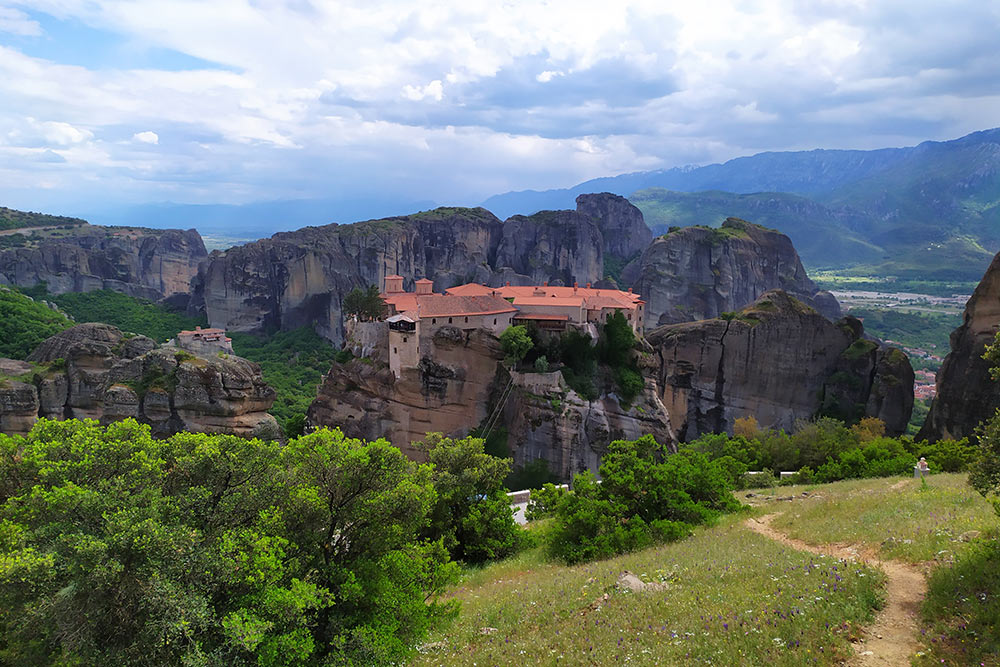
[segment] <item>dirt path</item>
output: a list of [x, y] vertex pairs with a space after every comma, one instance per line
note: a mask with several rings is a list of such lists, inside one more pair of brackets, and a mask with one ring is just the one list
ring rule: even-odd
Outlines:
[[771, 521], [779, 514], [775, 513], [755, 519], [748, 519], [744, 524], [755, 532], [799, 550], [863, 562], [869, 565], [881, 568], [887, 576], [886, 606], [878, 615], [873, 625], [867, 628], [867, 639], [855, 644], [856, 655], [848, 664], [859, 667], [910, 665], [910, 660], [920, 648], [917, 619], [920, 605], [926, 592], [926, 581], [919, 569], [914, 566], [891, 560], [880, 560], [871, 552], [861, 552], [853, 546], [836, 544], [819, 546], [811, 545], [783, 534], [771, 526]]

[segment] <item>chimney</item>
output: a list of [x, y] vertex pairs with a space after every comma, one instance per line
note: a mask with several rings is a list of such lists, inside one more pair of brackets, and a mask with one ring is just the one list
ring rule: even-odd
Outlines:
[[633, 291], [631, 287], [629, 288], [628, 288], [627, 292], [631, 294]]
[[548, 287], [548, 283], [547, 281], [543, 283], [543, 286]]
[[507, 281], [506, 284], [507, 287], [511, 286], [511, 285], [510, 281]]
[[589, 289], [591, 288], [591, 284], [589, 281], [586, 285], [586, 288]]

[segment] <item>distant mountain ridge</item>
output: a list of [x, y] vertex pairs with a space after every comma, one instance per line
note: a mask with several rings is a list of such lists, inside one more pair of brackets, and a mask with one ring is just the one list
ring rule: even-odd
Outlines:
[[482, 205], [502, 217], [516, 213], [530, 213], [540, 208], [559, 208], [582, 192], [606, 191], [629, 197], [643, 212], [653, 229], [697, 223], [717, 225], [727, 216], [736, 216], [774, 227], [791, 236], [809, 266], [862, 265], [858, 270], [885, 275], [934, 277], [944, 279], [977, 279], [1000, 246], [1000, 128], [976, 132], [952, 141], [922, 143], [914, 147], [873, 150], [822, 150], [762, 153], [702, 167], [635, 173], [587, 181], [569, 189], [504, 193], [490, 198]]

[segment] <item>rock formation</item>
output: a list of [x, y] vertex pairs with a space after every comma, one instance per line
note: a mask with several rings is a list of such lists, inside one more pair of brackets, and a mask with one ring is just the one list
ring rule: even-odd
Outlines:
[[609, 193], [583, 194], [576, 198], [577, 211], [595, 220], [602, 235], [604, 244], [603, 248], [604, 254], [628, 261], [643, 252], [653, 239], [652, 233], [646, 224], [641, 211], [623, 197]]
[[1000, 328], [1000, 253], [994, 258], [966, 306], [962, 325], [951, 334], [950, 343], [951, 351], [946, 357], [936, 377], [936, 394], [927, 418], [917, 437], [933, 441], [952, 438], [956, 439], [971, 436], [980, 423], [992, 417], [1000, 406], [1000, 384], [989, 377], [990, 363], [982, 358], [986, 345], [993, 343], [995, 334]]
[[[426, 277], [434, 280], [435, 292], [469, 281], [498, 286], [509, 280], [513, 284], [596, 282], [604, 276], [604, 249], [608, 244], [625, 252], [638, 242], [623, 238], [626, 232], [648, 237], [649, 231], [636, 227], [642, 215], [620, 197], [604, 194], [580, 198], [582, 211], [543, 211], [530, 216], [515, 216], [504, 223], [484, 209], [441, 208], [421, 213], [353, 224], [306, 228], [211, 254], [196, 279], [193, 307], [204, 310], [211, 325], [233, 331], [260, 331], [311, 326], [335, 344], [343, 340], [342, 298], [354, 288], [374, 284], [381, 287], [387, 274], [405, 275], [407, 289], [412, 289], [414, 280]], [[602, 229], [615, 238], [606, 242]]]
[[[495, 426], [508, 429], [508, 443], [515, 465], [524, 465], [540, 458], [548, 461], [550, 470], [564, 479], [584, 469], [596, 469], [610, 441], [652, 433], [662, 442], [675, 444], [669, 418], [652, 379], [629, 407], [622, 406], [614, 395], [605, 395], [594, 401], [584, 400], [566, 385], [559, 373], [510, 373], [499, 364], [502, 356], [497, 339], [484, 329], [465, 333], [451, 326], [437, 330], [432, 341], [433, 353], [424, 357], [416, 369], [404, 369], [402, 377], [396, 380], [382, 359], [364, 358], [333, 365], [308, 413], [310, 425], [340, 427], [350, 436], [373, 439], [383, 436], [415, 458], [423, 455], [409, 444], [423, 439], [428, 431], [463, 437], [490, 417], [506, 394]], [[352, 330], [347, 346], [355, 352], [365, 348], [366, 342], [377, 339], [377, 332]]]
[[753, 415], [763, 427], [792, 429], [796, 420], [826, 414], [852, 420], [868, 415], [882, 418], [890, 435], [904, 433], [913, 406], [913, 372], [905, 355], [893, 348], [886, 348], [864, 339], [860, 321], [848, 317], [834, 324], [810, 307], [780, 290], [770, 290], [745, 309], [722, 318], [663, 326], [646, 335], [658, 358], [658, 386], [679, 438], [687, 441], [707, 432], [732, 432], [734, 420]]
[[108, 289], [152, 300], [190, 292], [190, 283], [197, 273], [199, 263], [207, 257], [205, 246], [196, 230], [160, 230], [126, 227], [104, 227], [84, 225], [67, 230], [46, 230], [27, 237], [22, 246], [0, 250], [0, 283], [28, 287], [44, 282], [53, 294]]
[[106, 423], [130, 417], [151, 425], [155, 436], [165, 436], [180, 431], [223, 433], [245, 436], [276, 435], [279, 431], [275, 419], [267, 413], [275, 398], [274, 390], [263, 382], [258, 365], [235, 356], [202, 358], [171, 347], [158, 347], [154, 341], [144, 336], [127, 336], [111, 325], [91, 323], [74, 326], [44, 341], [29, 357], [29, 364], [5, 360], [5, 364], [20, 363], [17, 378], [0, 383], [0, 425], [5, 433], [25, 433], [39, 416], [53, 419], [90, 418]]
[[510, 281], [514, 284], [530, 285], [546, 283], [571, 285], [575, 282], [582, 284], [595, 282], [603, 277], [604, 257], [604, 240], [595, 220], [575, 211], [541, 211], [530, 216], [514, 216], [503, 222], [503, 237], [497, 252], [496, 263], [499, 279], [494, 284]]
[[646, 324], [650, 328], [658, 325], [707, 319], [742, 308], [770, 289], [782, 289], [815, 308], [822, 314], [832, 319], [839, 317], [840, 310], [835, 298], [827, 292], [820, 292], [808, 277], [790, 240], [783, 234], [739, 219], [729, 218], [717, 229], [702, 227], [686, 227], [657, 238], [646, 248], [640, 259], [626, 267], [623, 277], [647, 302]]

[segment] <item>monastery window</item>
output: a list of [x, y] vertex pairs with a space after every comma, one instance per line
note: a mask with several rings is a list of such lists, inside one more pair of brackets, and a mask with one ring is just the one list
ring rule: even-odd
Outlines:
[[493, 324], [496, 325], [497, 325], [497, 318], [494, 318]]
[[403, 342], [406, 343], [408, 339], [407, 337], [403, 337]]
[[448, 323], [450, 324], [453, 323], [453, 318], [449, 317], [448, 319]]
[[393, 349], [393, 353], [396, 354], [398, 354], [398, 350], [395, 346]]
[[436, 324], [436, 318], [432, 318], [432, 324]]
[[465, 318], [465, 322], [468, 323], [469, 321], [469, 319], [467, 315]]

